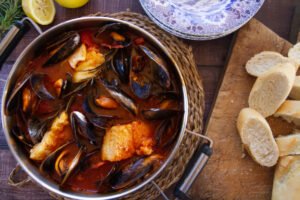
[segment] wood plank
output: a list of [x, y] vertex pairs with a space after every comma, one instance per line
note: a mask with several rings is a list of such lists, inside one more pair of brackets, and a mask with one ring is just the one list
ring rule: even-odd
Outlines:
[[[211, 199], [270, 199], [272, 186], [273, 172], [273, 168], [265, 168], [258, 165], [248, 156], [244, 157], [241, 141], [236, 129], [236, 119], [240, 110], [247, 106], [248, 96], [255, 80], [255, 78], [247, 74], [244, 67], [246, 62], [254, 55], [265, 50], [276, 51], [286, 55], [291, 44], [281, 38], [258, 21], [252, 20], [250, 23], [239, 31], [225, 74], [207, 129], [207, 135], [213, 139], [215, 143], [213, 156], [204, 170], [202, 174], [197, 180], [192, 190], [193, 196], [198, 198]], [[197, 188], [202, 188], [200, 193]]]
[[48, 194], [48, 193], [33, 183], [30, 183], [26, 184], [26, 186], [18, 188], [11, 186], [7, 184], [7, 180], [10, 172], [16, 166], [16, 162], [9, 150], [1, 150], [0, 153], [0, 189], [1, 199], [7, 199], [5, 200], [14, 199], [24, 199], [39, 200], [43, 200], [52, 199]]

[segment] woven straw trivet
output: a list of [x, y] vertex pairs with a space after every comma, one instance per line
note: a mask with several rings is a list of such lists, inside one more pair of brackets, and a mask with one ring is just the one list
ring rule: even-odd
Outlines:
[[[109, 13], [97, 13], [92, 16], [102, 16], [115, 18], [129, 22], [143, 28], [157, 38], [169, 51], [178, 65], [185, 81], [188, 95], [189, 107], [188, 120], [186, 128], [195, 132], [202, 133], [203, 125], [204, 103], [204, 92], [202, 82], [198, 74], [191, 47], [185, 44], [179, 39], [163, 31], [145, 16], [140, 14], [126, 11], [127, 12]], [[178, 151], [177, 151], [173, 160], [168, 164], [164, 170], [154, 181], [162, 190], [166, 190], [172, 185], [177, 182], [182, 175], [189, 160], [200, 142], [200, 138], [186, 132]], [[138, 191], [127, 196], [123, 199], [131, 200], [144, 199], [156, 199], [160, 194], [153, 184], [149, 183]], [[52, 193], [49, 194], [57, 199], [64, 199]]]

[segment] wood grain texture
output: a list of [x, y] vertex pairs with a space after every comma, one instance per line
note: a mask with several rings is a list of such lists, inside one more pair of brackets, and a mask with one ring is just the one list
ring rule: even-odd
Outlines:
[[[205, 99], [206, 103], [205, 120], [207, 119], [207, 115], [212, 105], [214, 97], [217, 92], [217, 87], [219, 80], [222, 76], [222, 72], [226, 57], [228, 48], [232, 38], [232, 34], [223, 38], [211, 41], [184, 41], [193, 47], [194, 54], [198, 67], [198, 71], [201, 75], [203, 79], [206, 95]], [[3, 135], [3, 131], [1, 127], [0, 134], [0, 199], [6, 199], [10, 200], [15, 199], [53, 199], [39, 187], [33, 184], [28, 185], [24, 188], [14, 188], [9, 186], [6, 181], [10, 171], [12, 170], [16, 163], [9, 150]], [[139, 12], [144, 14], [144, 12], [139, 4], [138, 0], [91, 0], [87, 5], [79, 9], [65, 9], [56, 5], [57, 11], [55, 22], [49, 26], [42, 27], [44, 31], [54, 25], [66, 20], [98, 12], [113, 12], [124, 11], [128, 9], [135, 12]], [[265, 0], [265, 4], [256, 16], [256, 17], [282, 37], [287, 39], [289, 35], [289, 30], [294, 8], [298, 0], [290, 0], [286, 1], [280, 0]], [[11, 67], [16, 59], [27, 45], [38, 35], [32, 28], [25, 36], [8, 59], [0, 73], [0, 97], [1, 97], [5, 81]], [[192, 195], [192, 199], [204, 199], [206, 196], [202, 189], [203, 185], [212, 184], [204, 171], [200, 177], [206, 177], [206, 182], [201, 181], [193, 186]], [[253, 188], [253, 192], [256, 193], [256, 188]], [[222, 175], [226, 176], [226, 172]]]
[[[241, 141], [236, 128], [236, 119], [241, 109], [248, 106], [248, 97], [255, 80], [255, 78], [247, 74], [245, 67], [246, 62], [254, 55], [262, 51], [266, 50], [279, 52], [286, 56], [288, 50], [292, 45], [280, 37], [257, 20], [253, 20], [240, 30], [237, 36], [236, 40], [218, 95], [207, 129], [207, 135], [213, 139], [215, 143], [213, 156], [204, 170], [203, 175], [198, 178], [192, 191], [194, 197], [209, 199], [261, 199], [270, 199], [272, 186], [273, 173], [273, 169], [259, 166], [248, 156], [244, 157]], [[198, 192], [198, 188], [201, 188], [201, 193]]]

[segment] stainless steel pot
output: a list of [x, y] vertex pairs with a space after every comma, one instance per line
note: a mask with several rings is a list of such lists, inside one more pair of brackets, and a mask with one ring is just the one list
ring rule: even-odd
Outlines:
[[[8, 145], [15, 158], [28, 175], [39, 184], [48, 190], [64, 197], [75, 199], [92, 199], [103, 200], [121, 198], [138, 190], [155, 179], [160, 174], [173, 158], [181, 143], [185, 132], [188, 115], [188, 101], [185, 83], [180, 71], [175, 61], [167, 50], [156, 38], [146, 31], [128, 22], [116, 19], [105, 17], [83, 17], [64, 22], [51, 28], [39, 36], [27, 46], [18, 58], [11, 70], [7, 79], [3, 94], [1, 111], [3, 128]], [[4, 114], [6, 98], [7, 98], [10, 91], [13, 87], [18, 76], [24, 68], [26, 63], [33, 58], [35, 53], [42, 44], [54, 37], [66, 31], [80, 29], [90, 27], [96, 27], [108, 22], [118, 22], [126, 25], [131, 29], [141, 34], [151, 43], [165, 54], [173, 64], [174, 69], [178, 76], [181, 84], [181, 90], [183, 98], [183, 104], [184, 108], [183, 117], [178, 137], [173, 149], [166, 160], [156, 172], [142, 182], [137, 184], [130, 188], [123, 191], [107, 194], [103, 194], [87, 195], [74, 192], [61, 190], [57, 184], [41, 175], [37, 168], [32, 163], [21, 147], [14, 138], [10, 132], [12, 123], [11, 118]], [[14, 33], [7, 36], [8, 40], [12, 39], [16, 34], [19, 38], [18, 33]], [[6, 41], [5, 47], [9, 47], [10, 43]], [[185, 184], [183, 180], [181, 184]], [[202, 151], [197, 155], [198, 157]], [[207, 159], [205, 161], [206, 164]]]

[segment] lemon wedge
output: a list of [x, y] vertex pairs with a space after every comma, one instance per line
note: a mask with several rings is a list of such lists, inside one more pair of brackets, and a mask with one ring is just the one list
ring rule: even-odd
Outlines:
[[47, 25], [53, 22], [56, 11], [55, 8], [53, 1], [54, 0], [22, 0], [22, 7], [26, 15], [32, 19], [39, 24], [43, 25]]
[[89, 0], [56, 0], [57, 3], [63, 7], [68, 8], [77, 8], [81, 7], [87, 3], [88, 3]]

